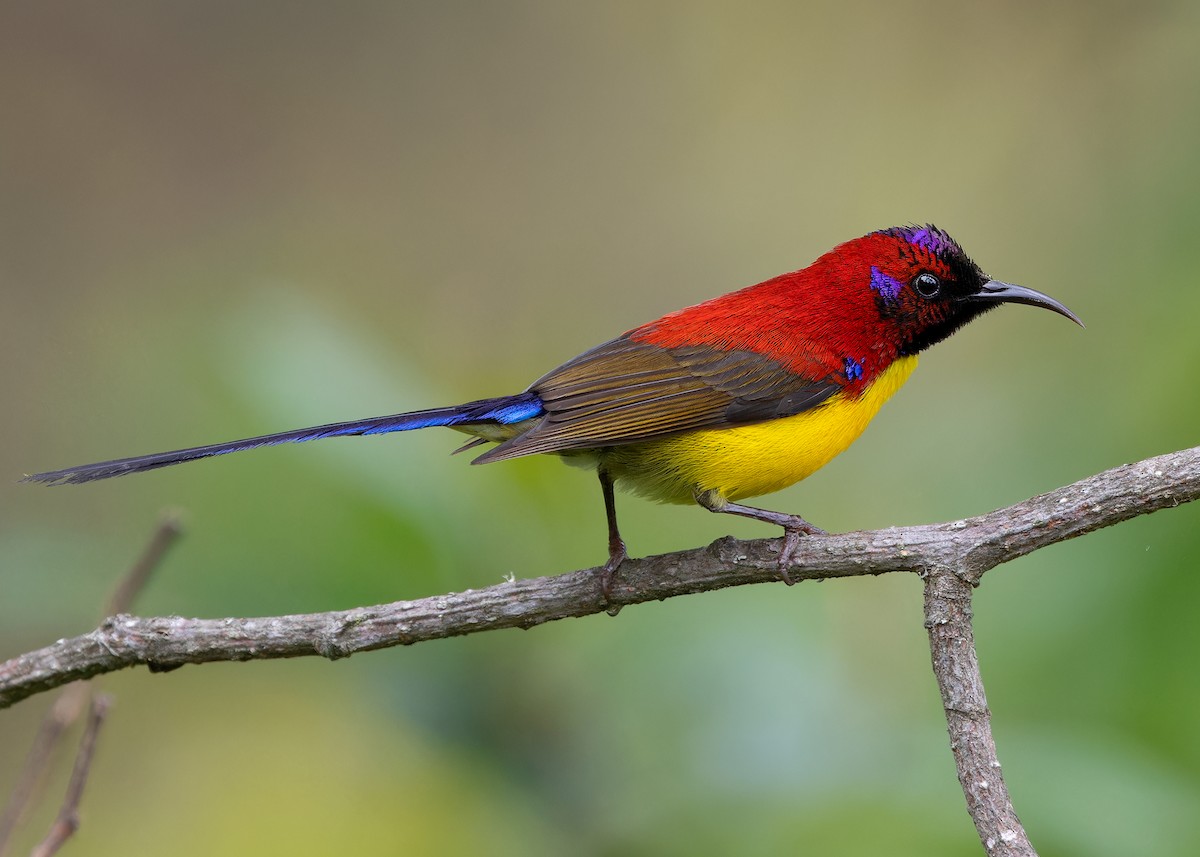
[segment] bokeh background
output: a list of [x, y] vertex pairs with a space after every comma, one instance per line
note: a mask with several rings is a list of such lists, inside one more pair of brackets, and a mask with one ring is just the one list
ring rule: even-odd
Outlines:
[[[766, 501], [837, 530], [932, 522], [984, 512], [1111, 466], [1197, 443], [1200, 297], [1195, 266], [1200, 214], [1200, 8], [1195, 2], [983, 3], [259, 3], [3, 3], [0, 13], [0, 656], [91, 629], [102, 601], [168, 506], [186, 509], [188, 532], [139, 602], [138, 611], [216, 617], [328, 610], [439, 593], [594, 565], [605, 555], [600, 497], [592, 478], [546, 459], [475, 468], [447, 455], [461, 439], [438, 431], [265, 450], [113, 482], [53, 490], [14, 483], [33, 471], [515, 391], [577, 352], [664, 312], [804, 265], [838, 242], [895, 223], [932, 221], [950, 230], [990, 274], [1052, 293], [1089, 322], [1084, 332], [1051, 314], [1018, 307], [998, 312], [927, 355], [919, 372], [852, 450], [813, 478]], [[102, 735], [74, 854], [197, 854], [966, 855], [979, 849], [954, 774], [923, 631], [918, 580], [886, 578], [720, 592], [591, 618], [328, 661], [267, 662], [117, 674], [102, 681], [118, 702]], [[1002, 758], [1020, 814], [1044, 854], [1193, 855], [1200, 851], [1199, 509], [1182, 507], [1046, 550], [990, 574], [977, 598], [978, 640]], [[623, 528], [636, 555], [696, 546], [723, 535], [775, 536], [768, 527], [624, 498]], [[49, 696], [0, 712], [0, 794], [7, 794]], [[41, 836], [60, 798], [67, 757], [21, 844]]]

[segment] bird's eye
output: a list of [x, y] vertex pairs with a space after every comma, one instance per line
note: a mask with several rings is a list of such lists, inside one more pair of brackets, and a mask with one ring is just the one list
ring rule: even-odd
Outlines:
[[912, 280], [912, 285], [916, 292], [923, 298], [930, 299], [938, 296], [940, 292], [942, 284], [940, 279], [934, 275], [926, 272], [920, 274]]

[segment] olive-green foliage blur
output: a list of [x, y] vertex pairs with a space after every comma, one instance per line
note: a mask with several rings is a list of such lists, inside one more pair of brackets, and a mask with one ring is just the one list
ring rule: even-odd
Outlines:
[[[593, 565], [605, 556], [600, 494], [592, 477], [547, 459], [470, 468], [452, 433], [435, 431], [262, 450], [118, 481], [55, 490], [13, 483], [24, 472], [517, 391], [558, 362], [656, 315], [804, 265], [840, 241], [895, 223], [932, 221], [949, 230], [991, 275], [1052, 293], [1087, 321], [1085, 332], [1046, 312], [1008, 306], [938, 347], [855, 447], [809, 481], [763, 501], [838, 530], [932, 522], [983, 512], [1121, 463], [1197, 443], [1200, 298], [1194, 248], [1200, 224], [1200, 4], [1045, 3], [260, 3], [6, 4], [0, 12], [0, 422], [0, 657], [93, 628], [101, 602], [167, 506], [186, 509], [188, 532], [137, 605], [139, 613], [220, 616], [327, 610], [477, 587]], [[955, 778], [927, 653], [918, 580], [889, 576], [794, 587], [761, 586], [627, 609], [622, 613], [354, 657], [187, 668], [161, 677], [134, 670], [102, 680], [115, 699], [84, 802], [78, 854], [963, 855], [979, 849]], [[976, 600], [980, 653], [1009, 786], [1034, 841], [1054, 855], [1192, 855], [1200, 851], [1199, 508], [1182, 507], [1046, 550], [989, 575]], [[698, 546], [722, 535], [775, 536], [770, 527], [622, 498], [618, 507], [634, 555]], [[49, 695], [0, 713], [0, 794], [7, 794]], [[42, 835], [66, 780], [66, 753], [21, 845]]]

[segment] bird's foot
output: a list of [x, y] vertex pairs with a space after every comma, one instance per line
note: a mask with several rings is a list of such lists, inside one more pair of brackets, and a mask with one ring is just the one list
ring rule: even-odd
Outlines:
[[790, 586], [794, 584], [789, 573], [789, 569], [799, 552], [802, 538], [811, 535], [826, 535], [826, 531], [808, 522], [799, 516], [793, 515], [788, 515], [786, 520], [776, 521], [784, 528], [784, 537], [778, 559], [777, 570], [778, 576], [786, 585]]
[[695, 501], [703, 507], [715, 513], [733, 514], [782, 527], [784, 531], [784, 538], [777, 564], [777, 574], [784, 583], [790, 586], [794, 583], [789, 574], [789, 569], [799, 550], [802, 537], [812, 535], [823, 535], [827, 532], [810, 523], [798, 515], [784, 513], [752, 507], [730, 502], [716, 489], [703, 490], [697, 489], [694, 494]]
[[620, 606], [611, 604], [612, 587], [616, 573], [628, 556], [625, 544], [622, 540], [616, 539], [610, 545], [609, 557], [605, 564], [598, 569], [597, 576], [603, 601], [606, 605], [606, 612], [611, 616], [616, 616], [620, 610]]

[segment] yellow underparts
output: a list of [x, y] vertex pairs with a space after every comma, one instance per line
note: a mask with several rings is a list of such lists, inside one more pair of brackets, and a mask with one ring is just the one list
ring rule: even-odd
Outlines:
[[620, 487], [663, 503], [692, 503], [696, 491], [714, 491], [731, 501], [775, 492], [807, 477], [845, 450], [863, 431], [882, 406], [906, 381], [918, 362], [916, 355], [895, 360], [857, 399], [838, 394], [812, 410], [793, 416], [750, 425], [699, 431], [611, 448], [586, 456], [606, 467]]

